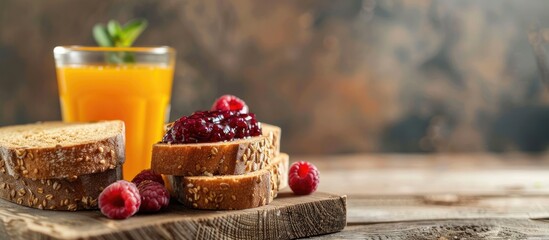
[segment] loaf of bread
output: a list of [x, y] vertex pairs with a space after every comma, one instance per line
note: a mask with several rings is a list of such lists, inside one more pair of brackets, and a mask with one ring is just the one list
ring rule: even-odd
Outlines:
[[102, 190], [112, 183], [122, 178], [122, 165], [124, 161], [125, 133], [123, 121], [104, 121], [93, 123], [73, 123], [51, 122], [5, 127], [0, 127], [0, 198], [25, 206], [41, 209], [72, 211], [97, 208], [97, 199]]
[[17, 177], [40, 179], [63, 178], [73, 178], [77, 176], [103, 172], [123, 164], [124, 160], [125, 135], [124, 123], [120, 121], [104, 121], [93, 123], [73, 123], [51, 122], [4, 127], [0, 127], [0, 162], [2, 166], [0, 170], [1, 174]]
[[280, 152], [280, 138], [281, 132], [280, 128], [272, 125], [262, 124], [263, 135], [261, 136], [225, 142], [207, 143], [177, 144], [168, 144], [160, 143], [153, 146], [152, 160], [151, 165], [152, 170], [161, 174], [179, 176], [198, 176], [239, 175], [259, 170], [264, 168], [270, 164], [272, 159]]
[[176, 197], [178, 201], [191, 208], [202, 209], [231, 210], [252, 208], [262, 206], [270, 203], [276, 196], [279, 190], [287, 184], [287, 177], [289, 158], [287, 154], [282, 153], [273, 159], [272, 163], [264, 168], [257, 171], [240, 175], [210, 176], [167, 176], [168, 181], [172, 189], [172, 195]]
[[9, 175], [4, 171], [0, 172], [0, 198], [22, 205], [34, 208], [54, 210], [65, 210], [72, 211], [97, 208], [97, 199], [102, 190], [109, 185], [122, 177], [121, 165], [117, 165], [114, 169], [110, 169], [103, 172], [77, 176], [69, 178], [37, 179], [32, 179]]

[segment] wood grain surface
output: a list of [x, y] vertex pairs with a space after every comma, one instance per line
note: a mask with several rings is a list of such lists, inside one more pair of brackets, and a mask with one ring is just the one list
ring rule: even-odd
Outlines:
[[435, 239], [442, 240], [465, 239], [549, 239], [549, 155], [537, 155], [507, 154], [503, 155], [485, 154], [385, 155], [359, 155], [316, 157], [293, 157], [294, 161], [304, 160], [314, 162], [320, 170], [320, 190], [348, 194], [348, 202], [347, 226], [342, 232], [315, 237], [321, 239]]
[[358, 225], [348, 226], [345, 231], [329, 235], [319, 237], [319, 239], [365, 239], [370, 240], [389, 239], [393, 240], [410, 239], [434, 239], [439, 240], [470, 239], [510, 239], [514, 240], [519, 239], [548, 239], [549, 233], [548, 223], [542, 221], [538, 221], [522, 219], [483, 219], [463, 220], [460, 219], [456, 220], [419, 221], [409, 222], [395, 222], [376, 224]]
[[168, 210], [160, 214], [140, 215], [124, 220], [110, 220], [101, 215], [100, 211], [66, 212], [37, 210], [20, 206], [4, 201], [0, 201], [0, 239], [154, 239], [291, 239], [335, 232], [344, 228], [346, 224], [346, 197], [323, 193], [317, 193], [307, 196], [297, 196], [289, 192], [283, 192], [269, 205], [258, 208], [236, 211], [215, 211], [193, 210], [185, 208], [181, 205], [172, 204]]
[[[0, 236], [11, 236], [27, 239], [34, 237], [69, 239], [78, 237], [92, 239], [125, 239], [145, 237], [157, 239], [214, 238], [224, 237], [229, 238], [243, 237], [280, 239], [310, 236], [322, 232], [333, 232], [344, 227], [344, 222], [336, 214], [344, 214], [346, 205], [347, 226], [340, 232], [310, 237], [316, 239], [435, 239], [441, 240], [462, 239], [549, 239], [549, 155], [537, 155], [507, 154], [503, 155], [485, 154], [403, 155], [361, 155], [306, 157], [293, 157], [293, 161], [311, 161], [320, 169], [320, 192], [332, 192], [336, 195], [318, 193], [307, 197], [296, 197], [287, 192], [269, 206], [237, 212], [212, 212], [187, 210], [178, 205], [170, 206], [173, 211], [154, 215], [140, 215], [125, 221], [114, 221], [106, 219], [97, 212], [84, 212], [83, 215], [42, 211], [19, 207], [12, 211], [13, 204], [0, 202], [0, 218], [4, 224], [0, 226]], [[51, 219], [52, 214], [59, 216], [56, 222]], [[193, 220], [200, 215], [202, 220]], [[279, 217], [276, 210], [281, 208]], [[116, 229], [122, 230], [115, 234]]]

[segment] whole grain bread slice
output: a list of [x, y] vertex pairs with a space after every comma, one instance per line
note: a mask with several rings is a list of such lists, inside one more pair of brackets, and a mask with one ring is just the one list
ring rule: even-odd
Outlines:
[[83, 175], [73, 178], [58, 178], [43, 180], [24, 178], [9, 175], [4, 172], [0, 172], [0, 198], [13, 202], [20, 205], [41, 209], [56, 210], [66, 210], [71, 211], [91, 209], [97, 209], [97, 199], [102, 190], [109, 185], [122, 178], [122, 173], [121, 166], [119, 165], [113, 169], [98, 173]]
[[276, 197], [279, 190], [286, 185], [289, 159], [287, 154], [282, 153], [276, 157], [270, 165], [261, 170], [241, 175], [212, 176], [214, 177], [202, 176], [183, 177], [181, 176], [167, 176], [168, 182], [172, 189], [172, 195], [176, 197], [178, 201], [191, 208], [203, 209], [231, 210], [252, 208], [262, 206], [268, 204]]
[[76, 123], [48, 122], [4, 127], [0, 127], [0, 172], [7, 175], [29, 178], [41, 179], [60, 178], [66, 178], [101, 172], [114, 168], [124, 162], [125, 132], [124, 123], [120, 121], [103, 121], [92, 123]]
[[185, 144], [170, 144], [160, 143], [153, 146], [151, 169], [156, 172], [161, 174], [179, 176], [202, 176], [225, 175], [239, 175], [259, 170], [270, 164], [271, 160], [280, 152], [280, 141], [281, 129], [275, 126], [262, 123], [262, 127], [263, 135], [261, 136], [225, 142]]

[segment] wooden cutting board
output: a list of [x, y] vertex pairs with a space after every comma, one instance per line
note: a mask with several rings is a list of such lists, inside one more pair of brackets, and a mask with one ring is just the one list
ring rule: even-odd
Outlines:
[[221, 239], [225, 238], [234, 239], [292, 239], [336, 232], [342, 230], [346, 225], [346, 196], [323, 193], [316, 193], [306, 196], [297, 196], [288, 191], [279, 193], [278, 197], [269, 205], [252, 209], [233, 211], [212, 211], [188, 209], [178, 204], [173, 204], [164, 212], [150, 215], [140, 214], [125, 220], [109, 220], [98, 211], [66, 212], [39, 210], [20, 206], [0, 199], [0, 239], [115, 239], [119, 240], [128, 239]]

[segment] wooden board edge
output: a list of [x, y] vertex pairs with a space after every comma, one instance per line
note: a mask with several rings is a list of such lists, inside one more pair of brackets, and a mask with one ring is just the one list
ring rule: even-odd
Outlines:
[[[347, 195], [333, 195], [327, 199], [323, 199], [313, 202], [307, 202], [270, 209], [261, 209], [243, 214], [235, 214], [223, 217], [217, 217], [206, 219], [198, 219], [194, 221], [174, 221], [161, 223], [133, 229], [127, 229], [123, 231], [93, 236], [84, 239], [94, 240], [105, 239], [118, 239], [122, 240], [131, 239], [292, 239], [323, 235], [341, 231], [347, 226]], [[299, 213], [303, 211], [310, 213], [305, 215]]]
[[[116, 230], [112, 227], [124, 222], [113, 221], [114, 225], [109, 224], [109, 219], [105, 223], [106, 230], [93, 233], [89, 232], [76, 235], [66, 235], [60, 234], [63, 228], [57, 228], [54, 224], [41, 222], [34, 218], [24, 217], [25, 213], [20, 217], [10, 220], [10, 224], [0, 224], [0, 240], [3, 236], [9, 239], [109, 239], [225, 239], [291, 239], [329, 234], [343, 230], [347, 224], [347, 196], [322, 193], [317, 193], [306, 196], [297, 196], [290, 192], [282, 192], [276, 200], [270, 205], [254, 209], [250, 209], [239, 211], [214, 213], [208, 217], [191, 217], [166, 219], [141, 225], [129, 226]], [[96, 214], [91, 214], [89, 220], [94, 220]], [[6, 223], [5, 215], [0, 220]], [[36, 226], [31, 229], [28, 224]], [[85, 218], [76, 221], [86, 221]]]

